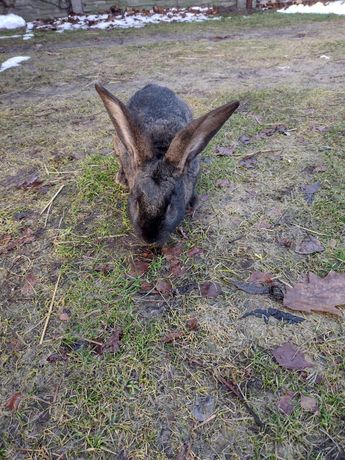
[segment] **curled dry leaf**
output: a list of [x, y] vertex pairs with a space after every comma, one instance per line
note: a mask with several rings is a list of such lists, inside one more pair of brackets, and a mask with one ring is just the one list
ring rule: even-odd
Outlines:
[[200, 248], [196, 247], [192, 248], [192, 249], [188, 251], [188, 256], [191, 257], [202, 255], [204, 252], [204, 250]]
[[183, 251], [183, 245], [181, 244], [177, 244], [179, 245], [168, 247], [164, 247], [162, 248], [162, 252], [167, 260], [171, 260], [180, 257]]
[[198, 319], [194, 317], [194, 318], [189, 319], [186, 324], [187, 328], [191, 331], [195, 331], [199, 329], [199, 324]]
[[287, 369], [298, 370], [303, 370], [310, 367], [314, 367], [314, 364], [310, 363], [306, 360], [303, 352], [298, 349], [295, 345], [289, 342], [286, 342], [278, 347], [271, 352], [278, 363], [278, 364]]
[[315, 253], [322, 252], [324, 251], [324, 247], [321, 243], [316, 237], [310, 236], [306, 239], [305, 239], [296, 246], [295, 251], [295, 252], [299, 254], [306, 255]]
[[199, 286], [200, 290], [202, 296], [206, 298], [216, 298], [218, 295], [222, 294], [222, 289], [220, 285], [218, 283], [214, 282], [205, 282]]
[[183, 332], [175, 331], [173, 332], [168, 333], [163, 337], [162, 342], [165, 343], [172, 343], [184, 336]]
[[35, 294], [35, 289], [34, 287], [38, 280], [36, 276], [33, 274], [31, 273], [26, 276], [26, 277], [23, 285], [21, 289], [21, 292], [25, 297], [29, 297]]
[[265, 310], [265, 309], [258, 308], [252, 311], [245, 313], [241, 318], [241, 319], [245, 318], [249, 316], [255, 316], [253, 317], [263, 318], [266, 323], [268, 323], [269, 317], [273, 317], [279, 321], [284, 321], [290, 324], [297, 324], [302, 322], [306, 319], [300, 317], [271, 307]]
[[345, 273], [338, 273], [331, 271], [326, 277], [321, 278], [310, 272], [307, 280], [296, 284], [292, 288], [287, 286], [283, 305], [291, 309], [311, 313], [312, 311], [319, 312], [329, 313], [341, 316], [341, 312], [335, 306], [345, 305]]
[[303, 395], [302, 394], [300, 403], [303, 410], [314, 413], [318, 413], [319, 412], [317, 400], [313, 397]]
[[282, 396], [279, 400], [277, 404], [277, 406], [280, 411], [286, 415], [291, 415], [294, 409], [294, 401], [295, 393], [289, 391], [289, 392]]
[[158, 280], [155, 286], [155, 290], [162, 294], [170, 294], [172, 291], [172, 286], [170, 281], [168, 280]]
[[13, 411], [17, 410], [21, 401], [23, 397], [22, 393], [18, 392], [17, 392], [10, 396], [10, 398], [6, 401], [5, 405], [5, 409], [10, 410], [8, 411]]
[[260, 295], [267, 294], [271, 291], [270, 290], [269, 286], [261, 284], [242, 282], [237, 280], [233, 280], [233, 284], [239, 289], [249, 294]]
[[129, 274], [132, 276], [141, 276], [145, 274], [149, 269], [150, 265], [148, 262], [141, 259], [137, 258], [131, 263], [131, 268]]
[[255, 272], [252, 272], [249, 278], [249, 282], [258, 283], [264, 283], [269, 284], [267, 283], [272, 283], [272, 275], [269, 273], [262, 272], [258, 271], [253, 271]]

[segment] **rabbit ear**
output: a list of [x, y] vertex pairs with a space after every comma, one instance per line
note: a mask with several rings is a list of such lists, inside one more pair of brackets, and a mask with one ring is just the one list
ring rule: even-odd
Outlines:
[[103, 102], [113, 124], [115, 128], [117, 136], [137, 165], [150, 158], [151, 154], [151, 151], [149, 143], [146, 137], [140, 133], [127, 108], [121, 101], [114, 96], [105, 88], [101, 84], [97, 82], [95, 87]]
[[219, 130], [225, 122], [239, 106], [239, 102], [235, 101], [224, 105], [191, 122], [177, 133], [173, 139], [165, 156], [165, 159], [176, 167], [181, 173], [185, 166], [186, 162], [191, 160], [203, 150], [211, 139]]

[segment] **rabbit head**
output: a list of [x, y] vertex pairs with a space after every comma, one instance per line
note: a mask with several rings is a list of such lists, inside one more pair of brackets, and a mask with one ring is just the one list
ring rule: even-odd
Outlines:
[[199, 169], [199, 160], [198, 156], [208, 143], [239, 105], [239, 102], [231, 102], [216, 109], [197, 119], [186, 122], [178, 129], [166, 131], [165, 148], [163, 154], [161, 148], [157, 148], [155, 141], [154, 129], [147, 128], [140, 118], [102, 86], [97, 83], [96, 88], [107, 110], [115, 129], [115, 150], [119, 157], [121, 165], [120, 177], [128, 185], [129, 191], [128, 205], [129, 215], [136, 233], [147, 243], [163, 244], [184, 218], [186, 207], [193, 197], [195, 184]]

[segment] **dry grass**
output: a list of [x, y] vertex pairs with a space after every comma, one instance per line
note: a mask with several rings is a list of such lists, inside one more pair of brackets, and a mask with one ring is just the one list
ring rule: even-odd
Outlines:
[[[1, 125], [6, 129], [1, 147], [4, 193], [0, 234], [20, 238], [28, 227], [33, 230], [33, 240], [4, 253], [1, 274], [3, 283], [1, 403], [17, 391], [25, 396], [13, 414], [2, 407], [0, 451], [3, 457], [41, 459], [107, 458], [162, 459], [175, 458], [184, 442], [190, 442], [192, 459], [341, 459], [344, 442], [344, 322], [315, 314], [299, 325], [285, 325], [271, 319], [267, 325], [259, 318], [240, 319], [243, 312], [256, 307], [281, 306], [270, 298], [251, 296], [235, 289], [231, 279], [246, 279], [253, 270], [268, 271], [290, 285], [310, 270], [324, 276], [330, 269], [344, 271], [344, 112], [342, 19], [290, 17], [283, 20], [279, 15], [253, 15], [249, 20], [238, 18], [210, 24], [162, 26], [137, 31], [39, 35], [32, 44], [6, 41], [4, 58], [23, 53], [33, 56], [23, 67], [3, 72]], [[118, 166], [111, 153], [111, 126], [91, 85], [96, 76], [112, 82], [109, 87], [124, 99], [148, 80], [172, 86], [199, 114], [231, 98], [240, 98], [241, 108], [206, 150], [198, 189], [209, 197], [183, 225], [188, 241], [175, 234], [170, 244], [183, 243], [184, 277], [172, 277], [164, 257], [156, 254], [144, 279], [154, 283], [157, 278], [170, 278], [177, 295], [170, 298], [138, 294], [141, 279], [129, 275], [130, 262], [143, 248], [127, 235], [132, 231], [126, 213], [126, 192], [114, 182]], [[281, 369], [272, 359], [271, 349], [287, 340], [295, 342], [316, 365], [304, 374]], [[317, 398], [321, 413], [314, 415], [302, 411], [298, 404], [290, 417], [280, 414], [275, 403], [287, 390]], [[251, 136], [279, 122], [292, 130], [289, 136], [278, 134], [238, 146], [232, 158], [215, 157], [215, 145], [229, 145], [243, 134]], [[304, 257], [278, 243], [283, 239], [294, 243], [309, 234], [316, 234], [325, 247], [324, 253]], [[114, 325], [123, 329], [120, 353], [97, 356], [90, 345], [107, 336]], [[217, 382], [219, 374], [238, 384], [266, 428], [258, 427], [244, 405]], [[7, 175], [37, 169], [44, 186], [25, 190], [9, 186]], [[208, 280], [219, 281], [224, 293], [215, 300], [202, 298], [197, 288], [188, 292], [188, 285]], [[192, 413], [197, 398], [208, 395], [214, 399], [214, 414], [204, 422], [197, 422]], [[43, 346], [38, 343], [58, 273], [62, 279]], [[320, 180], [321, 186], [311, 207], [305, 203], [300, 186]], [[238, 163], [247, 154], [259, 153], [256, 167], [248, 170]], [[174, 344], [161, 343], [165, 333], [182, 331], [184, 336]], [[27, 274], [34, 274], [37, 280], [31, 294], [22, 290]], [[52, 353], [61, 353], [61, 345], [68, 351], [66, 361], [47, 362]], [[39, 213], [63, 184], [64, 188], [52, 204], [48, 217]], [[227, 177], [234, 185], [234, 190], [216, 188], [215, 181]], [[205, 251], [201, 258], [188, 258], [187, 251], [196, 245]], [[198, 317], [199, 331], [189, 331], [185, 322], [192, 317]], [[325, 163], [326, 171], [312, 174], [310, 166]], [[69, 322], [59, 320], [60, 312], [67, 311]], [[111, 263], [112, 271], [103, 273], [100, 267]], [[325, 62], [318, 56], [329, 53], [332, 60]], [[213, 39], [232, 33], [232, 39]]]

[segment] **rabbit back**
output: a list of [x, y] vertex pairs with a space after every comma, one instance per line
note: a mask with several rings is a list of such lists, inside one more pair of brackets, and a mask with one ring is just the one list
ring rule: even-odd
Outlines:
[[128, 109], [140, 130], [151, 140], [154, 157], [159, 158], [164, 156], [172, 140], [178, 131], [187, 125], [192, 119], [192, 112], [188, 105], [183, 101], [170, 89], [156, 84], [149, 84], [134, 94], [127, 104]]

